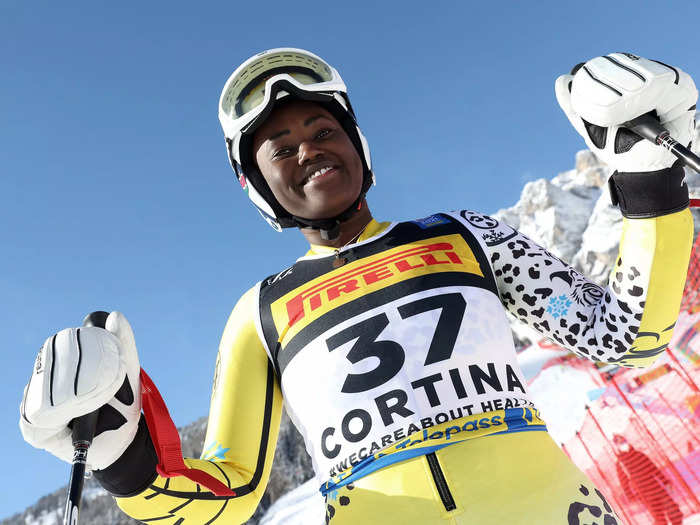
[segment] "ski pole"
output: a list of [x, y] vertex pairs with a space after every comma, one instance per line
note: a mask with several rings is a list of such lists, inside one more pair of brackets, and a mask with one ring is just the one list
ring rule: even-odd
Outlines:
[[[78, 525], [79, 510], [84, 480], [88, 450], [92, 442], [96, 428], [99, 408], [91, 413], [72, 419], [72, 441], [74, 448], [74, 452], [69, 484], [68, 495], [64, 514], [63, 525]], [[87, 315], [83, 321], [83, 326], [90, 326], [104, 328], [109, 313], [102, 311], [96, 311]]]
[[700, 173], [700, 158], [684, 146], [676, 141], [670, 134], [651, 113], [647, 113], [624, 123], [623, 126], [627, 128], [648, 140], [667, 149], [687, 166]]

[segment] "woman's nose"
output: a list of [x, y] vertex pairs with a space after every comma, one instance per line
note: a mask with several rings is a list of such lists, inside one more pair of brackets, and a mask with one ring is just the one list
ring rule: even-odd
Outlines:
[[299, 145], [298, 152], [298, 162], [300, 166], [306, 162], [311, 160], [322, 154], [322, 151], [311, 141], [304, 141]]

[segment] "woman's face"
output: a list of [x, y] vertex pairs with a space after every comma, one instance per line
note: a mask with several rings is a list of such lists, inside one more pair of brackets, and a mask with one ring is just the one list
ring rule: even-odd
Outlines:
[[259, 170], [282, 207], [293, 215], [309, 219], [320, 219], [334, 217], [347, 209], [359, 195], [363, 180], [363, 169], [361, 160], [354, 146], [342, 127], [332, 115], [319, 105], [304, 101], [292, 101], [274, 110], [268, 119], [256, 130], [253, 140], [253, 150]]

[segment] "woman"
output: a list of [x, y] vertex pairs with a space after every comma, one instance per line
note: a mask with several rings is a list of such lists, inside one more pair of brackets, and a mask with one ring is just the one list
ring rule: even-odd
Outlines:
[[[692, 79], [680, 70], [626, 53], [599, 57], [556, 80], [558, 102], [589, 146], [617, 171], [611, 178], [611, 193], [625, 217], [619, 257], [607, 290], [596, 286], [572, 268], [507, 225], [473, 211], [441, 213], [403, 223], [375, 222], [364, 197], [374, 180], [367, 143], [357, 125], [344, 84], [336, 70], [311, 53], [296, 49], [274, 49], [252, 57], [236, 70], [223, 88], [219, 111], [230, 160], [240, 182], [264, 218], [275, 228], [299, 227], [311, 249], [292, 266], [258, 283], [240, 299], [229, 319], [220, 346], [205, 451], [201, 459], [186, 459], [187, 466], [209, 473], [236, 494], [217, 495], [184, 477], [165, 478], [156, 471], [158, 460], [148, 429], [139, 414], [138, 360], [131, 330], [122, 313], [112, 312], [104, 329], [67, 329], [46, 341], [39, 360], [53, 377], [36, 371], [24, 395], [20, 425], [27, 440], [69, 461], [71, 449], [65, 425], [75, 416], [101, 406], [103, 421], [88, 457], [97, 477], [127, 514], [144, 521], [211, 523], [244, 522], [256, 509], [269, 475], [283, 398], [288, 412], [304, 438], [327, 504], [327, 523], [575, 524], [593, 516], [608, 524], [621, 523], [602, 494], [556, 447], [531, 401], [518, 365], [505, 310], [583, 357], [628, 366], [648, 366], [669, 342], [678, 311], [690, 252], [692, 224], [683, 172], [668, 152], [620, 128], [620, 124], [653, 109], [675, 138], [690, 141], [697, 95]], [[87, 346], [117, 355], [89, 365], [103, 376], [82, 372], [84, 387], [73, 365]]]

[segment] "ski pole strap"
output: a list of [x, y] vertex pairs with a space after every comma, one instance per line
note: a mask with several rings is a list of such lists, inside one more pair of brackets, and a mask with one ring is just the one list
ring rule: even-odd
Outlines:
[[173, 422], [163, 399], [155, 385], [145, 371], [141, 367], [140, 378], [143, 410], [150, 436], [156, 450], [159, 462], [156, 468], [158, 474], [164, 477], [183, 476], [199, 484], [217, 496], [236, 496], [235, 492], [211, 475], [202, 470], [189, 468], [184, 462], [179, 434]]

